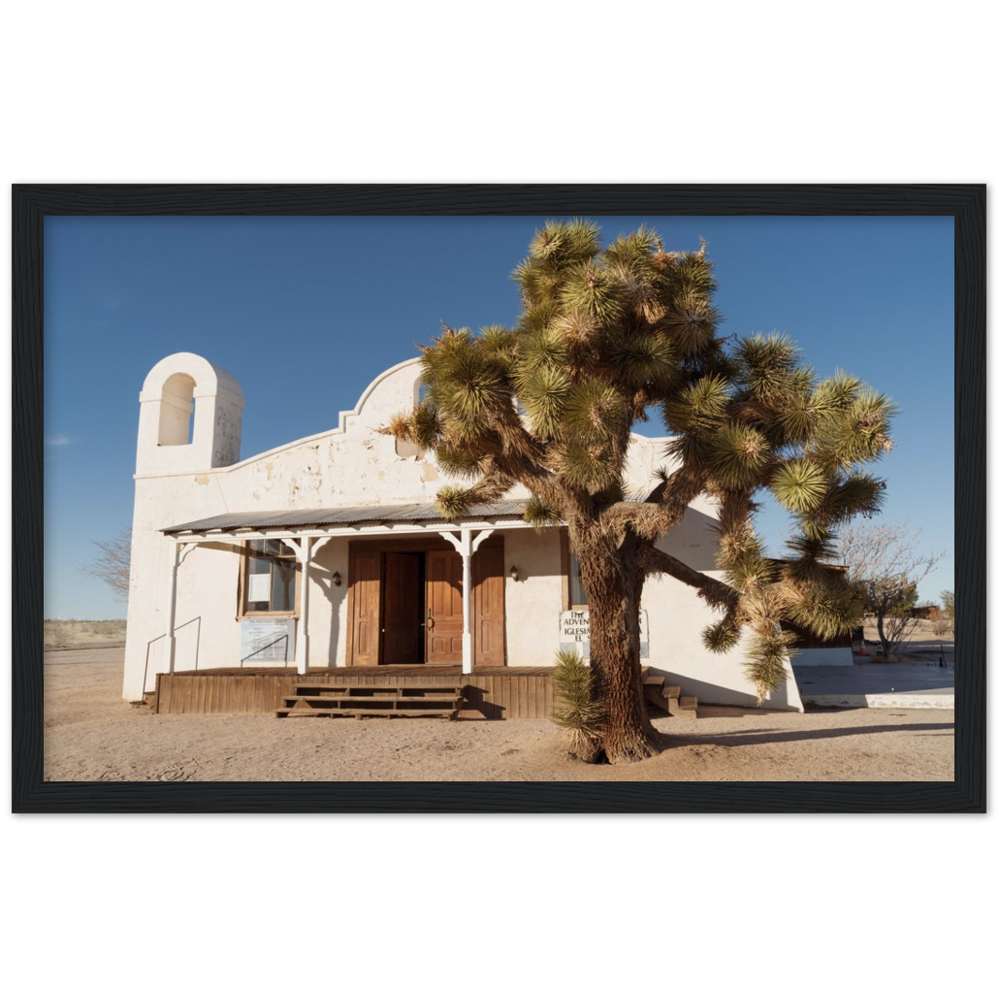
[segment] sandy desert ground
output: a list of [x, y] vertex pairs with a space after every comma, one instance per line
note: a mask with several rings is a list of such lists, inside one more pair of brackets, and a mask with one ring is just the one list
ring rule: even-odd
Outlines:
[[568, 757], [561, 745], [561, 732], [552, 722], [527, 720], [495, 721], [277, 719], [271, 716], [153, 715], [148, 708], [132, 708], [120, 698], [123, 649], [112, 637], [87, 630], [85, 645], [46, 651], [45, 698], [45, 779], [55, 781], [352, 781], [952, 781], [954, 765], [954, 712], [942, 710], [869, 709], [813, 711], [803, 714], [700, 705], [698, 720], [654, 718], [663, 740], [661, 754], [640, 764], [612, 766], [588, 766]]

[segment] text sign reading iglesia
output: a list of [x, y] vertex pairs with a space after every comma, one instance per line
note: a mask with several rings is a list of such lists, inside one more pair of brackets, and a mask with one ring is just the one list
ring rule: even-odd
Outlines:
[[[577, 611], [565, 611], [560, 614], [559, 625], [559, 648], [562, 653], [576, 651], [586, 659], [590, 654], [590, 634], [589, 611], [585, 610]], [[648, 615], [644, 610], [639, 611], [640, 643], [640, 657], [649, 657]]]

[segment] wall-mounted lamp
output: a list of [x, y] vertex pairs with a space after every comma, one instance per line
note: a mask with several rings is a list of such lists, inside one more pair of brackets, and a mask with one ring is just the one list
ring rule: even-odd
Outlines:
[[332, 576], [332, 582], [336, 587], [340, 587], [342, 584], [342, 579], [341, 575], [339, 571], [335, 571]]
[[516, 565], [512, 565], [510, 569], [510, 576], [512, 580], [516, 582], [519, 580], [518, 571]]

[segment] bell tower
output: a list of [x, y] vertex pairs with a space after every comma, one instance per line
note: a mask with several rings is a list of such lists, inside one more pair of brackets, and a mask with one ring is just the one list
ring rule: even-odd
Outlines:
[[193, 353], [184, 352], [171, 355], [155, 365], [146, 378], [140, 394], [140, 413], [136, 469], [136, 475], [175, 474], [228, 466], [239, 461], [244, 397], [239, 383], [233, 375]]

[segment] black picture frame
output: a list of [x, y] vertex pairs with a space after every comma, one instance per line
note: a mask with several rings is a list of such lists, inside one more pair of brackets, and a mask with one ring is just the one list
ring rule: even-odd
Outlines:
[[[512, 813], [612, 812], [617, 813], [981, 813], [986, 811], [986, 405], [986, 186], [976, 184], [634, 185], [598, 184], [546, 185], [127, 185], [17, 184], [12, 187], [13, 285], [13, 507], [12, 809], [24, 813]], [[409, 215], [951, 215], [955, 225], [956, 476], [956, 592], [962, 604], [962, 624], [955, 644], [955, 779], [951, 782], [514, 783], [266, 782], [43, 782], [43, 494], [43, 226], [46, 215]]]

